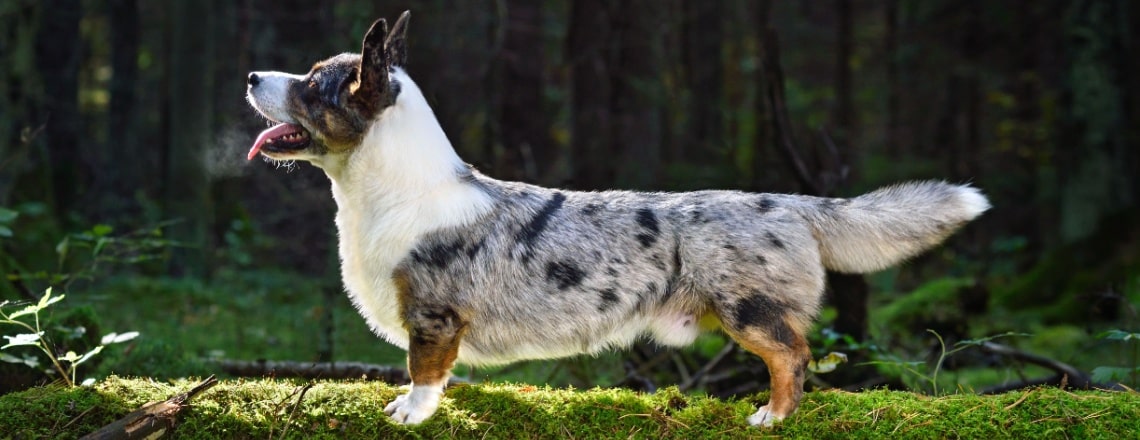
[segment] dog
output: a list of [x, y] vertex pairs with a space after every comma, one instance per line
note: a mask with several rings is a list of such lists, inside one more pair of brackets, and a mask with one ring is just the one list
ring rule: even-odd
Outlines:
[[275, 125], [258, 135], [246, 158], [309, 162], [327, 173], [336, 205], [342, 275], [350, 299], [376, 334], [407, 351], [412, 388], [386, 406], [385, 412], [399, 423], [418, 424], [435, 413], [454, 364], [497, 365], [521, 360], [557, 358], [624, 347], [643, 337], [672, 348], [688, 345], [703, 331], [720, 329], [767, 364], [771, 378], [771, 400], [747, 419], [751, 425], [769, 426], [793, 414], [799, 403], [810, 352], [805, 336], [819, 311], [826, 270], [858, 274], [884, 269], [932, 247], [991, 206], [977, 188], [930, 181], [894, 185], [851, 199], [720, 191], [676, 193], [614, 191], [578, 192], [496, 180], [478, 172], [459, 158], [421, 92], [405, 70], [409, 13], [405, 11], [390, 29], [382, 17], [364, 35], [361, 53], [345, 53], [316, 63], [306, 75], [256, 71], [248, 75], [248, 102]]

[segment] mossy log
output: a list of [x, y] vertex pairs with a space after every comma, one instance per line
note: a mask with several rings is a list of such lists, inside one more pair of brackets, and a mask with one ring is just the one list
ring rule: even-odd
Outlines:
[[[480, 384], [449, 387], [438, 413], [421, 425], [411, 427], [395, 424], [382, 412], [385, 405], [401, 392], [400, 388], [377, 381], [223, 380], [209, 392], [195, 398], [193, 408], [180, 414], [175, 438], [234, 439], [297, 438], [313, 439], [438, 438], [678, 438], [952, 438], [1135, 438], [1140, 412], [1140, 393], [1039, 388], [986, 396], [969, 393], [932, 397], [906, 392], [879, 390], [861, 392], [815, 391], [806, 393], [801, 407], [795, 415], [767, 431], [748, 426], [745, 418], [769, 397], [764, 393], [730, 401], [680, 392], [673, 386], [648, 394], [622, 389], [572, 390], [526, 385]], [[57, 387], [34, 388], [0, 397], [0, 439], [76, 438], [126, 415], [141, 405], [193, 387], [196, 381], [180, 380], [170, 384], [151, 380], [111, 377], [90, 387], [65, 388]]]

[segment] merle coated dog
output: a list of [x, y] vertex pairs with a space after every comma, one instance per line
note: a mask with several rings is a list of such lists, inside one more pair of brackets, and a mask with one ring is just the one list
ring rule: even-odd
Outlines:
[[276, 125], [259, 134], [247, 157], [263, 156], [276, 161], [305, 160], [324, 170], [332, 181], [343, 278], [352, 301], [376, 334], [407, 350], [412, 389], [389, 404], [385, 411], [400, 423], [417, 424], [435, 413], [455, 362], [483, 365], [562, 357], [623, 347], [642, 337], [670, 347], [690, 344], [700, 332], [719, 329], [765, 361], [771, 373], [771, 400], [748, 419], [751, 424], [767, 426], [790, 415], [798, 405], [810, 352], [805, 337], [820, 307], [826, 270], [859, 273], [881, 270], [938, 244], [948, 235], [989, 208], [988, 200], [975, 188], [938, 182], [903, 183], [849, 199], [720, 191], [657, 193], [619, 191], [577, 192], [496, 180], [474, 170], [459, 158], [416, 84], [405, 71], [407, 11], [389, 28], [382, 18], [364, 36], [362, 52], [338, 55], [315, 64], [306, 75], [256, 71], [248, 76], [248, 102]]

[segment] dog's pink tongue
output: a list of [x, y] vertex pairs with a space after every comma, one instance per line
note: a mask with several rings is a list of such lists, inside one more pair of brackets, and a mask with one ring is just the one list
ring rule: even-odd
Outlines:
[[293, 124], [282, 123], [264, 130], [259, 134], [247, 155], [247, 160], [252, 160], [258, 153], [262, 147], [268, 140], [297, 132], [298, 131]]

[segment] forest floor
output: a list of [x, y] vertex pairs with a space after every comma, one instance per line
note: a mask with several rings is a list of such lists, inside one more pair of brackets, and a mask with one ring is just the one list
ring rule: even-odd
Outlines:
[[[383, 414], [383, 408], [401, 389], [381, 382], [349, 381], [225, 380], [196, 397], [179, 416], [175, 438], [580, 438], [928, 438], [1135, 438], [1140, 412], [1140, 392], [1068, 391], [1055, 388], [1037, 388], [986, 397], [968, 393], [931, 397], [908, 392], [880, 390], [862, 392], [822, 391], [807, 393], [797, 414], [769, 430], [747, 426], [746, 417], [769, 397], [764, 393], [738, 400], [722, 400], [700, 395], [686, 395], [671, 387], [649, 394], [620, 389], [578, 390], [504, 384], [459, 385], [449, 389], [438, 413], [420, 426], [409, 427], [396, 424]], [[112, 376], [90, 387], [38, 387], [0, 397], [0, 431], [7, 438], [73, 438], [98, 429], [149, 402], [161, 401], [191, 388], [197, 381], [184, 379], [168, 382]]]

